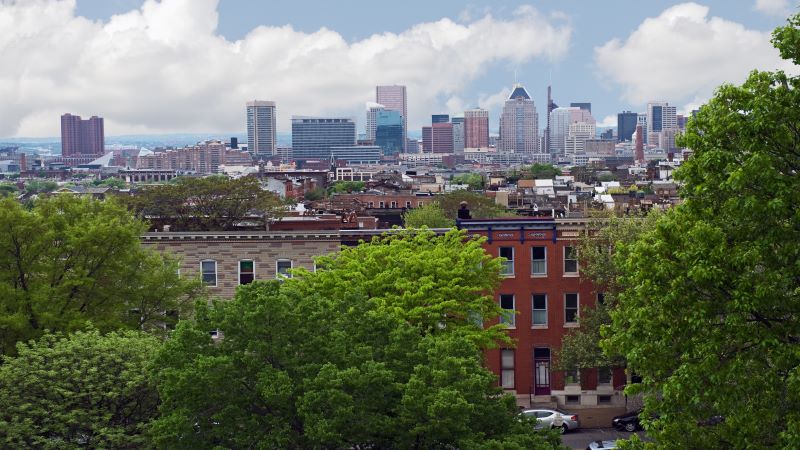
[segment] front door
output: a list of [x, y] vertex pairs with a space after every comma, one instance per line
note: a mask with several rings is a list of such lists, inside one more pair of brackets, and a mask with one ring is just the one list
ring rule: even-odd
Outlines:
[[534, 395], [550, 395], [551, 391], [550, 386], [550, 348], [534, 348], [534, 379], [535, 384]]

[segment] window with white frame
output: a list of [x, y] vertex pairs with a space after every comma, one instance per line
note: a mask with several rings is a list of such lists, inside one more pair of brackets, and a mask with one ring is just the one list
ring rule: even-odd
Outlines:
[[546, 247], [542, 246], [533, 246], [532, 249], [532, 264], [531, 269], [532, 275], [537, 275], [541, 276], [547, 274], [547, 270]]
[[254, 264], [254, 260], [239, 260], [239, 284], [241, 285], [250, 283], [254, 281], [255, 277]]
[[532, 326], [547, 326], [547, 294], [532, 294]]
[[577, 293], [566, 293], [564, 296], [564, 321], [568, 324], [573, 323], [577, 323], [578, 318], [579, 314], [579, 298]]
[[578, 273], [578, 269], [577, 248], [570, 246], [564, 246], [564, 274], [568, 274], [573, 275]]
[[565, 371], [565, 383], [568, 384], [579, 384], [580, 382], [580, 373], [578, 369], [571, 369], [573, 370], [569, 370]]
[[505, 389], [514, 389], [515, 385], [515, 353], [513, 349], [501, 349], [501, 386]]
[[599, 367], [598, 370], [598, 384], [612, 384], [612, 369], [609, 367]]
[[202, 282], [208, 286], [217, 286], [217, 262], [214, 260], [205, 260], [201, 262], [201, 276]]
[[385, 204], [384, 201], [380, 201], [379, 204], [379, 208], [385, 208]]
[[505, 324], [511, 327], [515, 327], [515, 302], [514, 295], [510, 294], [500, 294], [500, 306], [502, 310], [500, 319], [501, 323]]
[[514, 276], [514, 247], [499, 247], [499, 256], [505, 260], [502, 263], [501, 275], [508, 276]]
[[292, 276], [290, 272], [292, 268], [292, 260], [278, 260], [276, 263], [276, 278], [280, 279], [285, 278], [291, 278]]
[[406, 201], [406, 208], [411, 208], [411, 203], [410, 201]]
[[418, 207], [422, 207], [423, 205], [423, 201], [418, 201]]

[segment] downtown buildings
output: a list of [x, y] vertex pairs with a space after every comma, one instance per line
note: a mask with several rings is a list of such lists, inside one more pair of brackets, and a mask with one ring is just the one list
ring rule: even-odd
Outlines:
[[538, 128], [538, 115], [534, 102], [521, 84], [515, 84], [512, 92], [504, 105], [500, 119], [500, 125], [499, 150], [507, 152], [538, 156], [536, 160], [542, 162], [549, 162], [549, 154], [545, 159], [540, 155], [539, 146], [540, 142]]
[[250, 153], [257, 157], [270, 157], [276, 154], [277, 145], [276, 140], [277, 127], [276, 126], [276, 109], [275, 102], [269, 101], [260, 101], [256, 100], [246, 103], [247, 113], [247, 148]]
[[88, 162], [97, 158], [103, 155], [105, 150], [104, 120], [101, 117], [93, 116], [86, 120], [84, 120], [79, 116], [66, 113], [61, 116], [61, 152], [63, 162], [68, 165], [75, 165]]
[[376, 103], [383, 106], [387, 110], [398, 111], [402, 116], [403, 124], [404, 150], [407, 150], [408, 126], [407, 97], [406, 86], [400, 85], [384, 85], [380, 86], [376, 86]]
[[354, 119], [347, 117], [325, 117], [293, 116], [291, 120], [292, 125], [292, 150], [293, 158], [300, 161], [317, 160], [330, 160], [332, 155], [330, 147], [351, 147], [356, 146], [356, 125]]
[[478, 108], [473, 109], [469, 109], [464, 112], [464, 148], [489, 148], [489, 114], [488, 110]]

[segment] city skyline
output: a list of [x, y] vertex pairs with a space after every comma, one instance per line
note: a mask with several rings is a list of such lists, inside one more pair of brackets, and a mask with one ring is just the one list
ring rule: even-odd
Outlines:
[[375, 85], [407, 85], [409, 132], [419, 131], [433, 113], [457, 115], [477, 106], [489, 110], [491, 134], [497, 133], [500, 111], [515, 80], [525, 85], [543, 118], [547, 84], [553, 84], [553, 99], [558, 105], [591, 101], [598, 126], [616, 126], [616, 115], [625, 110], [643, 113], [649, 101], [667, 100], [682, 114], [702, 103], [720, 82], [740, 82], [751, 69], [787, 68], [769, 43], [769, 30], [781, 23], [796, 2], [776, 1], [684, 3], [661, 1], [640, 5], [622, 0], [608, 5], [549, 5], [544, 2], [489, 4], [436, 4], [422, 9], [410, 4], [389, 19], [378, 15], [376, 8], [352, 8], [362, 20], [328, 11], [323, 3], [310, 3], [311, 15], [284, 4], [266, 12], [261, 4], [247, 17], [242, 12], [244, 2], [165, 0], [161, 2], [134, 0], [111, 2], [41, 0], [0, 5], [0, 18], [10, 25], [0, 45], [0, 58], [16, 62], [0, 69], [0, 95], [9, 100], [0, 114], [0, 137], [57, 137], [57, 117], [66, 112], [105, 116], [107, 135], [242, 131], [241, 104], [254, 98], [268, 98], [278, 104], [277, 130], [289, 132], [291, 115], [340, 116], [357, 117], [359, 133], [364, 129], [363, 103], [374, 100]]

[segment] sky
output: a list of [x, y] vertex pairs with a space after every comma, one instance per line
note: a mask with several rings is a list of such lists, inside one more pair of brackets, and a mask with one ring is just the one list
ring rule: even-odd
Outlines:
[[364, 104], [374, 100], [375, 84], [407, 85], [410, 132], [430, 123], [431, 113], [461, 114], [464, 109], [479, 106], [490, 110], [492, 132], [496, 134], [499, 112], [515, 81], [523, 83], [537, 105], [540, 129], [545, 125], [546, 87], [551, 84], [555, 103], [590, 102], [598, 125], [613, 126], [620, 110], [644, 111], [648, 100], [667, 100], [683, 113], [705, 102], [721, 82], [741, 83], [752, 69], [800, 71], [781, 58], [769, 42], [770, 32], [798, 8], [798, 0], [700, 0], [693, 2], [655, 0], [419, 1], [306, 0], [299, 2], [233, 0], [0, 0], [0, 137], [50, 137], [60, 135], [59, 116], [64, 113], [105, 117], [105, 135], [206, 132], [242, 132], [245, 128], [245, 102], [254, 99], [276, 101], [279, 131], [289, 132], [291, 115], [335, 115], [355, 118], [361, 131], [365, 121]]

